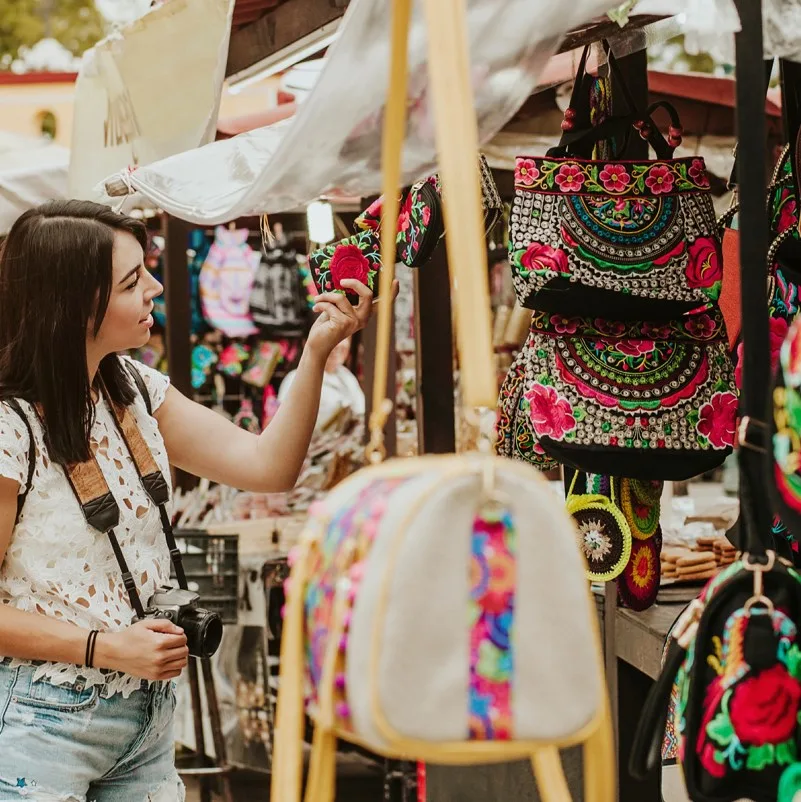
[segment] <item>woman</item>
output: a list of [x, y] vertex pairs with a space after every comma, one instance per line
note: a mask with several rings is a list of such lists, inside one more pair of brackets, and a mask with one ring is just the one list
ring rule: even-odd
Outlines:
[[[364, 393], [357, 379], [345, 364], [350, 353], [351, 339], [347, 337], [333, 349], [325, 365], [323, 383], [315, 429], [323, 430], [343, 408], [348, 408], [355, 416], [362, 417], [365, 412], [365, 398]], [[282, 403], [289, 398], [292, 387], [297, 376], [297, 371], [290, 371], [282, 381], [278, 394], [278, 400]]]
[[[172, 728], [174, 697], [172, 682], [188, 662], [184, 632], [164, 619], [135, 621], [108, 538], [88, 526], [61, 466], [95, 457], [121, 510], [117, 536], [142, 599], [169, 580], [169, 559], [158, 512], [144, 491], [100, 386], [112, 403], [127, 405], [163, 474], [169, 476], [169, 464], [214, 481], [257, 492], [280, 492], [292, 488], [303, 463], [316, 420], [325, 364], [338, 343], [366, 325], [372, 307], [370, 290], [355, 280], [342, 283], [360, 296], [357, 307], [335, 293], [317, 297], [315, 309], [320, 315], [311, 330], [291, 392], [267, 431], [256, 437], [170, 388], [168, 378], [133, 361], [147, 388], [153, 412], [151, 416], [117, 353], [144, 345], [149, 340], [154, 300], [163, 289], [144, 267], [146, 231], [141, 223], [89, 202], [51, 202], [20, 216], [0, 250], [0, 385], [3, 399], [16, 398], [31, 423], [36, 449], [35, 475], [17, 522], [17, 499], [27, 483], [29, 432], [7, 402], [0, 403], [0, 787], [0, 800], [63, 800], [67, 802], [173, 802], [185, 796], [174, 766]], [[91, 667], [86, 665], [88, 632], [98, 630]], [[41, 405], [41, 423], [30, 403]]]

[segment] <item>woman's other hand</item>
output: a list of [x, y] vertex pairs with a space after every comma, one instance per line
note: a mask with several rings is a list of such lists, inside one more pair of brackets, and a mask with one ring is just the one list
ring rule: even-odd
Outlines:
[[165, 618], [149, 618], [136, 622], [125, 630], [114, 632], [102, 632], [97, 637], [94, 663], [96, 667], [121, 671], [150, 681], [169, 680], [178, 677], [187, 663], [189, 654], [186, 636], [183, 630]]

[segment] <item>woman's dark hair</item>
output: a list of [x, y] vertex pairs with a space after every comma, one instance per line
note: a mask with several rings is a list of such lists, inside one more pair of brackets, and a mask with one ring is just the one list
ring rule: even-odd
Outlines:
[[[96, 203], [74, 200], [49, 202], [20, 215], [0, 247], [0, 398], [16, 397], [41, 404], [47, 449], [51, 460], [64, 464], [90, 459], [90, 434], [94, 419], [94, 406], [88, 376], [86, 340], [90, 323], [96, 336], [106, 314], [113, 284], [112, 259], [115, 232], [131, 233], [146, 251], [147, 233], [144, 224]], [[116, 353], [102, 359], [98, 373], [114, 403], [129, 405], [136, 397], [131, 381]]]

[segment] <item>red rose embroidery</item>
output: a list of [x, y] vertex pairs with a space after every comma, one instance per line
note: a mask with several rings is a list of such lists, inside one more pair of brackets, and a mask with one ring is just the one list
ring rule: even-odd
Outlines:
[[521, 258], [521, 263], [524, 268], [530, 271], [541, 271], [554, 272], [558, 274], [565, 274], [569, 272], [567, 256], [561, 249], [556, 249], [541, 243], [535, 242], [530, 245]]
[[794, 199], [788, 199], [790, 195], [789, 190], [785, 189], [781, 192], [780, 201], [780, 210], [776, 233], [779, 234], [788, 229], [798, 224], [797, 203]]
[[424, 225], [428, 225], [430, 221], [431, 217], [431, 210], [429, 206], [425, 206], [422, 211], [422, 220]]
[[545, 436], [560, 440], [577, 426], [570, 403], [551, 386], [536, 384], [525, 394], [530, 406], [530, 418], [536, 434], [540, 436]]
[[673, 174], [668, 166], [657, 164], [650, 169], [645, 180], [645, 184], [651, 191], [655, 195], [668, 193], [672, 191], [674, 183], [674, 178]]
[[757, 746], [768, 744], [780, 744], [792, 738], [796, 728], [798, 711], [801, 700], [801, 684], [789, 674], [782, 664], [778, 663], [772, 667], [746, 679], [735, 688], [730, 705], [730, 715], [733, 728], [741, 743]]
[[655, 345], [652, 340], [622, 340], [616, 344], [617, 350], [624, 355], [634, 357], [644, 355], [653, 352]]
[[340, 285], [344, 279], [355, 279], [367, 285], [370, 268], [369, 261], [357, 245], [339, 245], [335, 250], [330, 263], [330, 270], [334, 288], [338, 290], [346, 290]]
[[700, 158], [694, 158], [688, 171], [690, 178], [694, 181], [697, 186], [704, 188], [709, 187], [709, 180], [706, 171], [704, 160]]
[[712, 336], [715, 332], [717, 327], [715, 321], [708, 314], [701, 314], [688, 316], [685, 327], [689, 334], [699, 339], [706, 339]]
[[523, 186], [532, 186], [540, 175], [539, 171], [534, 160], [526, 158], [522, 158], [517, 161], [515, 169], [515, 184]]
[[733, 446], [738, 401], [735, 394], [728, 392], [720, 392], [714, 394], [708, 403], [703, 405], [699, 412], [699, 418], [696, 428], [701, 435], [707, 438], [713, 447], [719, 449]]
[[573, 164], [563, 164], [559, 170], [555, 178], [555, 182], [563, 192], [579, 192], [584, 184], [585, 177], [578, 166]]
[[617, 164], [612, 164], [604, 166], [599, 175], [599, 179], [608, 192], [622, 192], [627, 189], [629, 183], [630, 177], [628, 172], [623, 165]]
[[722, 280], [722, 262], [717, 242], [711, 238], [699, 238], [692, 243], [689, 248], [688, 260], [685, 270], [685, 274], [688, 286], [692, 288], [709, 288]]

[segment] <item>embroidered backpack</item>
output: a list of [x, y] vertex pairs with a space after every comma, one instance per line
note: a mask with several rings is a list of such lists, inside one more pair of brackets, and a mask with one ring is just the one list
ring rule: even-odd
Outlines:
[[201, 270], [199, 281], [203, 314], [210, 325], [230, 337], [246, 337], [257, 332], [250, 314], [249, 306], [251, 290], [259, 262], [259, 254], [249, 246], [247, 240], [249, 233], [247, 229], [230, 230], [218, 225], [215, 230], [215, 238]]
[[[372, 465], [340, 482], [312, 511], [293, 557], [284, 620], [271, 799], [290, 802], [299, 800], [303, 759], [304, 699], [315, 728], [306, 787], [306, 802], [330, 802], [334, 793], [336, 741], [341, 738], [388, 757], [447, 764], [485, 763], [524, 758], [531, 760], [544, 799], [570, 798], [558, 754], [561, 746], [584, 745], [587, 802], [612, 802], [614, 756], [597, 621], [573, 525], [559, 498], [533, 468], [484, 453], [399, 459]], [[478, 223], [481, 218], [478, 168], [466, 155], [476, 150], [474, 111], [457, 66], [467, 60], [454, 11], [439, 0], [425, 0], [431, 50], [428, 63], [440, 118], [452, 123], [443, 132], [441, 169], [449, 251], [457, 279], [472, 291], [458, 296], [458, 319], [479, 331], [485, 323], [490, 345], [486, 256]], [[391, 406], [384, 398], [391, 328], [391, 302], [406, 80], [404, 62], [412, 0], [393, 0], [392, 79], [385, 116], [382, 263], [370, 452], [372, 462], [383, 455], [382, 429]], [[471, 344], [464, 325], [460, 332], [464, 398], [470, 406], [484, 406], [495, 395], [493, 362]]]
[[307, 303], [303, 272], [307, 267], [306, 257], [298, 253], [284, 242], [266, 250], [262, 253], [250, 295], [249, 304], [252, 317], [263, 335], [269, 338], [300, 337], [305, 334], [309, 320], [309, 308]]

